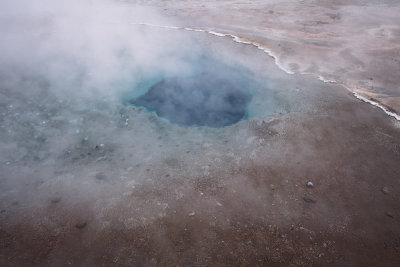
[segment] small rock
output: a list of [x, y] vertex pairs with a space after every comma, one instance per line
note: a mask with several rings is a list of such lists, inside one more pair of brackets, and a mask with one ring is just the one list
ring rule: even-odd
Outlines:
[[134, 193], [130, 191], [126, 191], [128, 192], [124, 192], [123, 195], [124, 196], [130, 196]]
[[389, 212], [385, 212], [385, 214], [388, 218], [389, 217], [393, 219], [394, 218], [393, 214]]
[[79, 223], [75, 225], [76, 228], [81, 229], [85, 228], [87, 225], [87, 223], [85, 222], [81, 222], [83, 223]]
[[176, 167], [179, 166], [179, 162], [178, 159], [174, 158], [167, 158], [166, 160], [165, 158], [165, 162], [168, 166], [172, 167]]
[[100, 172], [101, 173], [97, 173], [95, 176], [96, 179], [99, 180], [105, 180], [106, 179], [106, 175], [104, 173]]
[[316, 201], [310, 198], [304, 197], [303, 196], [303, 200], [307, 203], [314, 203], [312, 204], [316, 203]]
[[54, 204], [58, 203], [62, 200], [61, 199], [60, 197], [56, 197], [51, 199], [51, 203]]
[[94, 161], [97, 162], [107, 160], [107, 156], [103, 156], [98, 158]]
[[3, 208], [0, 212], [1, 214], [6, 213], [6, 210], [4, 209]]
[[269, 185], [269, 186], [271, 190], [275, 190], [275, 186], [272, 184]]
[[192, 212], [187, 215], [189, 216], [194, 216], [195, 214], [195, 212]]
[[381, 190], [382, 193], [386, 195], [390, 194], [389, 193], [389, 189], [386, 187], [382, 187]]
[[306, 185], [308, 188], [312, 188], [314, 186], [312, 182], [310, 181], [309, 180], [306, 184]]

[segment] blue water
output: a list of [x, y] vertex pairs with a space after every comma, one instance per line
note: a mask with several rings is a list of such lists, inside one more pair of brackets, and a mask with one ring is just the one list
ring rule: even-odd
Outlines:
[[[249, 118], [256, 114], [260, 113], [257, 107], [259, 100], [255, 92], [264, 92], [262, 97], [263, 103], [262, 115], [280, 113], [282, 109], [273, 89], [268, 87], [268, 83], [265, 79], [239, 63], [219, 56], [203, 47], [197, 47], [188, 54], [179, 55], [178, 53], [163, 60], [171, 60], [173, 71], [168, 68], [155, 68], [153, 72], [144, 72], [138, 71], [134, 73], [135, 83], [123, 94], [123, 102], [127, 105], [132, 105], [141, 107], [172, 123], [187, 127], [194, 126], [204, 126], [216, 128], [228, 126]], [[185, 66], [176, 72], [175, 64]]]

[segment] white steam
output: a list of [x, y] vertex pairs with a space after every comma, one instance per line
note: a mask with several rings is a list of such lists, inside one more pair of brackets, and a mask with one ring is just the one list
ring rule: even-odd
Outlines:
[[185, 63], [175, 58], [173, 53], [179, 49], [185, 51], [190, 47], [182, 40], [168, 32], [149, 32], [142, 28], [128, 23], [136, 21], [152, 21], [162, 23], [163, 19], [158, 14], [151, 10], [131, 5], [105, 1], [38, 1], [19, 0], [15, 1], [3, 1], [0, 5], [0, 31], [1, 35], [0, 50], [0, 67], [1, 83], [5, 83], [14, 88], [21, 88], [20, 82], [27, 79], [34, 81], [44, 81], [50, 88], [58, 93], [64, 93], [71, 94], [84, 92], [89, 94], [108, 93], [112, 87], [121, 82], [135, 79], [134, 73], [162, 70], [173, 73], [182, 71], [186, 68]]

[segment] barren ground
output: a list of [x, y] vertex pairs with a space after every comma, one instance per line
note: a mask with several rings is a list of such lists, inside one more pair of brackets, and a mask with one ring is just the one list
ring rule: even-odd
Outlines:
[[[2, 88], [1, 108], [0, 221], [0, 266], [399, 266], [400, 259], [400, 124], [379, 109], [356, 99], [350, 92], [339, 85], [323, 83], [313, 76], [299, 75], [299, 86], [318, 88], [304, 110], [265, 118], [254, 118], [223, 129], [186, 128], [168, 124], [139, 108], [129, 108], [113, 103], [97, 103], [92, 110], [70, 110], [71, 101], [57, 102], [57, 96], [48, 96], [38, 105], [35, 96], [14, 95], [13, 91]], [[351, 88], [359, 88], [395, 110], [399, 110], [400, 48], [399, 6], [396, 2], [332, 1], [153, 1], [146, 5], [156, 6], [168, 16], [174, 16], [179, 26], [203, 27], [225, 33], [232, 33], [267, 45], [277, 54], [285, 67], [297, 73], [309, 73], [335, 80]], [[59, 113], [75, 117], [78, 121], [65, 121]], [[90, 131], [99, 123], [104, 125], [104, 131]], [[74, 135], [76, 126], [85, 134]], [[124, 125], [126, 117], [130, 119], [130, 125]], [[66, 140], [69, 132], [76, 137]], [[259, 56], [259, 60], [273, 60]], [[313, 187], [305, 186], [311, 180]]]

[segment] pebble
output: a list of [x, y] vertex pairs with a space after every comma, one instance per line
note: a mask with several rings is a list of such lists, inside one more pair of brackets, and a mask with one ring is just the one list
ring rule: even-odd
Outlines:
[[306, 185], [307, 187], [312, 188], [314, 186], [312, 182], [310, 181], [308, 181]]
[[87, 223], [85, 222], [81, 222], [83, 223], [77, 223], [75, 226], [76, 228], [81, 229], [85, 228], [87, 225]]
[[303, 196], [303, 200], [307, 203], [316, 203], [316, 201], [310, 198], [304, 197]]
[[55, 204], [60, 202], [61, 200], [61, 198], [60, 197], [56, 197], [52, 199], [51, 198], [51, 203]]
[[388, 218], [389, 217], [393, 219], [394, 218], [393, 214], [389, 212], [385, 212], [385, 214]]
[[195, 214], [195, 212], [192, 212], [187, 215], [189, 216], [194, 216]]
[[99, 180], [105, 180], [106, 179], [106, 175], [104, 173], [100, 172], [101, 173], [97, 173], [95, 176], [96, 179]]
[[381, 190], [382, 193], [386, 195], [390, 194], [389, 193], [389, 189], [386, 187], [382, 187]]
[[271, 190], [275, 190], [275, 186], [272, 184], [269, 185], [269, 186]]
[[97, 162], [107, 160], [107, 156], [103, 156], [98, 158], [94, 161]]

